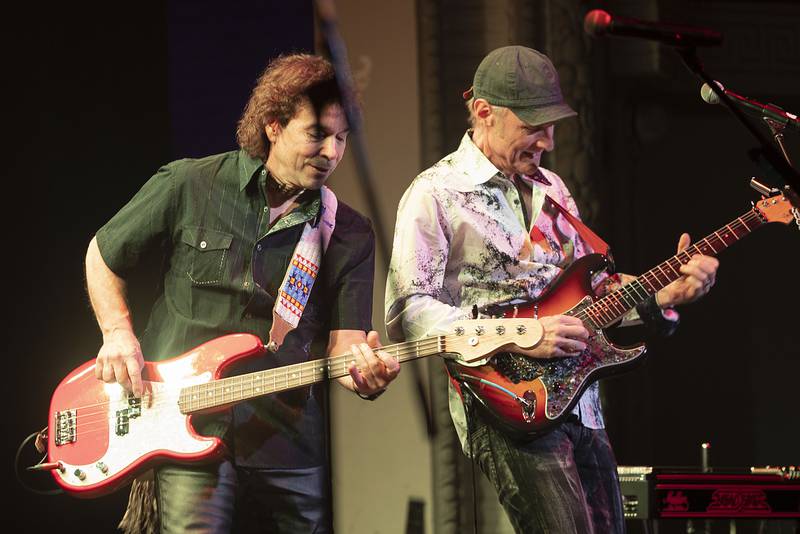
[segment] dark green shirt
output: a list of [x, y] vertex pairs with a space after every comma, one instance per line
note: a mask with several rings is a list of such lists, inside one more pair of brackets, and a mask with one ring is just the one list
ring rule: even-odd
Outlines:
[[[196, 159], [179, 160], [162, 167], [122, 209], [96, 234], [99, 249], [108, 267], [123, 279], [153, 253], [164, 254], [163, 285], [140, 340], [146, 360], [160, 360], [177, 356], [210, 339], [233, 332], [250, 332], [267, 341], [274, 300], [306, 221], [317, 224], [321, 203], [320, 191], [307, 191], [298, 198], [299, 206], [269, 229], [269, 210], [265, 195], [266, 171], [261, 161], [249, 157], [243, 150]], [[371, 324], [374, 259], [374, 235], [369, 221], [340, 200], [337, 211], [336, 224], [317, 279], [298, 327], [287, 336], [278, 353], [239, 364], [233, 373], [251, 372], [322, 357], [330, 329], [370, 330]], [[239, 404], [233, 409], [234, 433], [229, 440], [239, 464], [254, 467], [304, 467], [323, 463], [324, 427], [316, 388], [306, 388]]]

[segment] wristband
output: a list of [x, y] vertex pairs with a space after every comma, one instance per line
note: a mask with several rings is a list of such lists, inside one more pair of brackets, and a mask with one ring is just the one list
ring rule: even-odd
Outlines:
[[365, 395], [354, 389], [355, 394], [361, 398], [362, 399], [366, 400], [373, 401], [376, 399], [386, 391], [385, 387], [384, 389], [380, 390], [377, 392], [370, 395]]

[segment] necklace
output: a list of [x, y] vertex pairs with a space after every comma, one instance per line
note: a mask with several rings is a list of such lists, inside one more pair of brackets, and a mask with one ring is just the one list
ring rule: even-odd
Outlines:
[[270, 172], [267, 177], [266, 186], [268, 192], [274, 192], [282, 196], [290, 197], [295, 196], [303, 192], [304, 188], [289, 185], [280, 181], [273, 175]]

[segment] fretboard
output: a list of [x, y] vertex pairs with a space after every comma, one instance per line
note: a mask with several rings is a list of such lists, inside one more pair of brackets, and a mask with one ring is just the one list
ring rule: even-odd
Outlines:
[[[223, 407], [265, 395], [310, 385], [314, 383], [346, 376], [354, 362], [353, 354], [345, 354], [257, 372], [212, 381], [183, 388], [180, 393], [179, 404], [182, 413], [186, 414]], [[445, 352], [447, 336], [434, 336], [410, 342], [405, 342], [383, 347], [380, 350], [395, 357], [400, 362], [412, 360]]]
[[749, 234], [765, 222], [757, 211], [753, 209], [748, 212], [638, 277], [635, 281], [631, 282], [601, 298], [590, 305], [578, 311], [576, 315], [583, 315], [583, 319], [589, 319], [599, 328], [605, 328], [616, 322], [629, 311], [681, 276], [680, 269], [681, 265], [688, 263], [693, 255], [699, 254], [714, 256], [720, 252]]

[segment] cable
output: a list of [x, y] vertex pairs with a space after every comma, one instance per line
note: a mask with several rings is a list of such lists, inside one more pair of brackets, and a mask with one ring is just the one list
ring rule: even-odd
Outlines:
[[467, 440], [469, 444], [471, 472], [472, 496], [473, 510], [473, 534], [478, 534], [478, 515], [477, 488], [475, 472], [475, 466], [476, 458], [473, 444], [472, 419], [475, 415], [472, 407], [473, 401], [470, 390], [462, 388], [464, 391], [464, 398], [467, 427]]
[[[34, 488], [25, 482], [22, 477], [22, 472], [20, 469], [20, 457], [23, 449], [31, 440], [36, 438], [41, 433], [39, 432], [35, 432], [29, 435], [20, 445], [16, 452], [14, 469], [17, 480], [24, 488], [33, 493], [41, 495], [57, 495], [63, 493], [63, 489], [41, 490]], [[42, 458], [36, 465], [41, 464], [46, 458], [46, 454]]]

